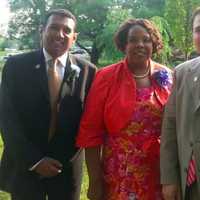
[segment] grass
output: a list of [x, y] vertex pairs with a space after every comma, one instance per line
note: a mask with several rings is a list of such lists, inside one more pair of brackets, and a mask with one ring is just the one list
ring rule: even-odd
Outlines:
[[84, 173], [82, 183], [81, 189], [81, 193], [80, 200], [88, 200], [87, 195], [87, 191], [89, 183], [88, 182], [88, 178], [87, 171], [85, 163], [84, 162], [83, 169]]
[[[84, 162], [83, 169], [84, 173], [82, 182], [81, 193], [80, 200], [88, 200], [87, 196], [88, 180], [87, 172], [86, 167]], [[2, 191], [0, 191], [0, 200], [10, 200], [10, 196], [9, 194]], [[3, 148], [3, 144], [1, 138], [0, 139], [0, 155], [2, 154]]]
[[[10, 198], [9, 194], [8, 194], [4, 192], [0, 191], [0, 200], [10, 200]], [[2, 154], [3, 148], [3, 143], [0, 137], [0, 156]]]

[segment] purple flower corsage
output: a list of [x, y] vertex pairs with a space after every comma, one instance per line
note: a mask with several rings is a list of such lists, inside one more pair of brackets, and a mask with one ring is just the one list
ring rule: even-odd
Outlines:
[[160, 70], [159, 70], [154, 73], [153, 72], [153, 77], [156, 82], [157, 82], [159, 86], [163, 87], [167, 87], [171, 86], [172, 82], [172, 77], [171, 73], [164, 69]]

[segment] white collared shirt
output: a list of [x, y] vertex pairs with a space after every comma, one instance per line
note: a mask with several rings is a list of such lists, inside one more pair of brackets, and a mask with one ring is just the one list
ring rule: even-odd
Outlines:
[[[62, 80], [63, 80], [65, 71], [66, 63], [68, 56], [68, 52], [66, 52], [61, 56], [56, 59], [60, 62], [57, 62], [56, 67], [59, 75], [61, 79]], [[45, 49], [44, 47], [43, 50], [45, 60], [47, 72], [49, 67], [48, 62], [50, 60], [52, 60], [52, 57]]]

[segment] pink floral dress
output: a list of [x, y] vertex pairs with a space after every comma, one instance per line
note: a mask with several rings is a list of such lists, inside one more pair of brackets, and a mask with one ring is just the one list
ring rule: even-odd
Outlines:
[[104, 145], [104, 173], [106, 193], [106, 200], [162, 200], [161, 193], [159, 166], [159, 154], [160, 142], [161, 122], [161, 118], [163, 111], [163, 107], [157, 100], [152, 86], [148, 88], [139, 88], [136, 92], [137, 95], [135, 109], [131, 119], [126, 128], [122, 130], [119, 134], [111, 136], [112, 135], [107, 135], [106, 141]]

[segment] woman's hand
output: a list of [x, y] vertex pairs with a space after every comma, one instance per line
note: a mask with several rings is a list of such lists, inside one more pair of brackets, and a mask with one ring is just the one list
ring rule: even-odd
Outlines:
[[162, 192], [164, 200], [181, 200], [181, 198], [180, 189], [178, 185], [163, 185], [162, 190]]
[[89, 178], [89, 179], [88, 198], [91, 200], [104, 200], [104, 185], [102, 168], [101, 155], [101, 146], [97, 146], [97, 147], [86, 148], [85, 151], [86, 162]]

